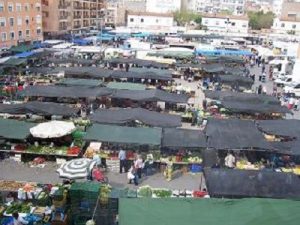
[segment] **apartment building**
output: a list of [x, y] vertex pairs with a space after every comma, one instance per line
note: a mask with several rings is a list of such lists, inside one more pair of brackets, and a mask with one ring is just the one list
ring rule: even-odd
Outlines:
[[0, 0], [0, 48], [8, 48], [12, 46], [16, 46], [23, 43], [32, 43], [36, 41], [43, 41], [42, 24], [42, 19], [41, 0]]
[[101, 22], [102, 14], [102, 10], [104, 6], [103, 0], [42, 0], [43, 18], [43, 25], [44, 35], [47, 37], [52, 36], [56, 36], [68, 33], [81, 33], [88, 30], [92, 29], [98, 26]]

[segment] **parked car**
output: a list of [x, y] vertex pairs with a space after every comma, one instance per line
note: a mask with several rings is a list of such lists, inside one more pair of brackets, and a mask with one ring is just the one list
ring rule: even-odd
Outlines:
[[284, 92], [287, 93], [292, 93], [296, 95], [294, 96], [300, 97], [300, 82], [294, 82], [290, 84], [285, 86], [284, 88]]
[[292, 83], [293, 81], [293, 76], [291, 75], [285, 75], [287, 76], [282, 76], [282, 77], [275, 79], [274, 83], [278, 86], [285, 86]]

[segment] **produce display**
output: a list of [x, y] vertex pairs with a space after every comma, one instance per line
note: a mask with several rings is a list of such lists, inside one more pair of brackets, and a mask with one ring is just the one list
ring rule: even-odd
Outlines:
[[36, 146], [32, 145], [26, 149], [27, 152], [39, 154], [52, 155], [67, 155], [68, 147], [64, 146], [60, 147], [40, 146]]
[[167, 189], [153, 189], [153, 195], [156, 197], [160, 198], [171, 197], [172, 195], [172, 191]]
[[108, 203], [108, 200], [110, 195], [111, 189], [112, 189], [110, 185], [102, 185], [100, 191], [100, 203], [104, 205]]
[[144, 186], [140, 187], [137, 191], [138, 198], [139, 197], [152, 197], [152, 188], [149, 186]]
[[8, 206], [5, 213], [9, 215], [10, 214], [15, 213], [13, 212], [24, 213], [30, 213], [31, 207], [32, 207], [32, 203], [13, 203], [9, 206]]
[[1, 180], [0, 183], [0, 190], [3, 191], [18, 191], [18, 189], [23, 188], [25, 184], [25, 183], [13, 181], [5, 181]]

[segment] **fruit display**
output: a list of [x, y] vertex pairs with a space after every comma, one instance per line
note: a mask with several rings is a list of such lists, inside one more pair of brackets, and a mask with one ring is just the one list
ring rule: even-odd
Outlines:
[[111, 189], [112, 189], [110, 185], [102, 185], [100, 191], [100, 203], [103, 205], [108, 204], [108, 200], [110, 195]]
[[39, 154], [52, 155], [67, 155], [68, 147], [64, 146], [60, 147], [40, 146], [36, 146], [32, 145], [26, 149], [26, 152]]
[[3, 191], [18, 191], [18, 189], [23, 188], [25, 184], [25, 183], [18, 182], [12, 181], [0, 181], [0, 190]]

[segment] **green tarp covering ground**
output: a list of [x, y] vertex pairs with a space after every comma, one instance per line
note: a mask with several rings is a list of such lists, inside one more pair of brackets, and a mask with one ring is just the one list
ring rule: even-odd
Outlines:
[[122, 225], [204, 225], [298, 225], [300, 220], [300, 201], [267, 199], [240, 199], [236, 200], [222, 199], [174, 199], [170, 198], [166, 199], [151, 199], [147, 198], [131, 199], [122, 198], [119, 203], [119, 224]]
[[111, 82], [106, 85], [109, 88], [113, 89], [134, 90], [144, 90], [146, 89], [146, 85], [134, 83], [129, 83], [125, 82], [127, 83], [119, 82]]
[[23, 140], [27, 138], [30, 134], [30, 128], [31, 128], [37, 124], [25, 122], [21, 121], [5, 119], [0, 119], [0, 138], [10, 139]]
[[161, 136], [162, 130], [159, 128], [146, 128], [138, 127], [140, 128], [130, 127], [113, 126], [107, 125], [101, 125], [95, 124], [87, 130], [87, 133], [84, 139], [90, 141], [100, 141], [114, 143], [126, 143], [131, 144], [160, 145], [161, 141]]

